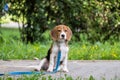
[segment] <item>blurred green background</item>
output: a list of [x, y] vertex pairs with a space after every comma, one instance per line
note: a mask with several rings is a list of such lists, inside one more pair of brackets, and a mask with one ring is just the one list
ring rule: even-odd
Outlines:
[[[120, 1], [118, 0], [66, 0], [1, 0], [0, 3], [0, 24], [6, 24], [12, 22], [17, 22], [18, 24], [22, 24], [21, 27], [15, 28], [5, 28], [5, 26], [0, 27], [0, 59], [5, 59], [3, 60], [12, 59], [32, 59], [35, 57], [41, 58], [46, 55], [48, 49], [49, 49], [51, 42], [52, 42], [49, 33], [50, 35], [50, 30], [55, 26], [59, 24], [64, 24], [69, 26], [72, 30], [73, 34], [72, 39], [69, 44], [70, 44], [70, 46], [69, 59], [84, 60], [89, 60], [87, 59], [94, 60], [101, 60], [120, 59], [120, 28]], [[8, 7], [7, 11], [5, 7], [6, 3]]]

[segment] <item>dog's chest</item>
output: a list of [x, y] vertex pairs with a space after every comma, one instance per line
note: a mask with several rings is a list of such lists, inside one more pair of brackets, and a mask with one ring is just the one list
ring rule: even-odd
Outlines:
[[55, 57], [57, 57], [59, 49], [61, 52], [61, 59], [59, 60], [63, 61], [66, 56], [67, 56], [69, 48], [68, 49], [68, 45], [67, 47], [65, 43], [62, 43], [58, 45], [56, 44], [57, 43], [53, 44], [53, 49], [52, 50]]

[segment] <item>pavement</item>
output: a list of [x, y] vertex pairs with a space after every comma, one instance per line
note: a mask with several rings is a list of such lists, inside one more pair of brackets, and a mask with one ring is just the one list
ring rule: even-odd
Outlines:
[[17, 24], [19, 23], [18, 22], [14, 22], [12, 21], [8, 23], [1, 24], [0, 27], [11, 28], [19, 28], [20, 27], [21, 28], [22, 27], [22, 23]]
[[[82, 79], [86, 80], [90, 78], [90, 76], [92, 76], [97, 80], [112, 80], [110, 79], [116, 80], [120, 80], [120, 61], [118, 60], [94, 60], [96, 61], [92, 60], [71, 60], [73, 61], [68, 61], [68, 67], [69, 71], [68, 73], [62, 72], [58, 72], [54, 74], [48, 74], [51, 75], [53, 78], [64, 77], [66, 73], [67, 75], [73, 77], [75, 79], [79, 77]], [[33, 71], [36, 66], [38, 66], [38, 65], [40, 61], [38, 60], [16, 60], [6, 61], [0, 60], [0, 73], [7, 73], [13, 71]]]

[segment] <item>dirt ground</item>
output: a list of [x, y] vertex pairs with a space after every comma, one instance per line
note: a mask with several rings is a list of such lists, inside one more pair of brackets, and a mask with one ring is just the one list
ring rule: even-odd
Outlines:
[[[93, 76], [95, 79], [100, 80], [105, 78], [107, 80], [116, 79], [114, 80], [119, 79], [120, 79], [120, 61], [118, 60], [99, 60], [95, 61], [89, 60], [91, 61], [87, 60], [80, 61], [82, 60], [78, 61], [70, 61], [68, 62], [68, 66], [69, 72], [67, 73], [62, 72], [58, 72], [54, 74], [48, 74], [54, 77], [61, 77], [65, 75], [63, 74], [66, 74], [73, 77], [74, 78], [81, 77], [83, 79], [87, 79], [91, 76]], [[40, 61], [36, 60], [16, 60], [6, 61], [0, 60], [0, 73], [7, 73], [13, 71], [33, 71], [36, 66], [38, 66], [38, 65]]]

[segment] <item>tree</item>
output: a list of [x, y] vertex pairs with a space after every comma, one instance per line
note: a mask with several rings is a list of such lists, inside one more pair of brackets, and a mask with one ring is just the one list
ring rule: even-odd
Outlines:
[[[4, 14], [3, 11], [4, 1], [2, 0], [0, 2], [0, 20], [1, 18]], [[1, 26], [1, 19], [0, 21], [0, 28]]]
[[118, 0], [103, 0], [105, 1], [99, 0], [84, 0], [86, 1], [80, 0], [11, 0], [10, 3], [11, 3], [11, 7], [10, 14], [11, 14], [17, 17], [16, 19], [13, 19], [18, 21], [18, 18], [22, 17], [23, 27], [24, 28], [20, 29], [21, 33], [21, 38], [22, 36], [23, 41], [29, 42], [33, 42], [37, 40], [42, 40], [43, 38], [42, 34], [48, 29], [50, 29], [54, 26], [58, 24], [65, 24], [70, 26], [72, 30], [75, 37], [75, 40], [80, 41], [81, 39], [81, 35], [79, 34], [83, 34], [83, 33], [87, 35], [87, 39], [93, 42], [98, 41], [103, 41], [109, 39], [111, 35], [115, 36], [117, 39], [120, 38], [120, 36], [118, 35], [120, 32], [120, 25], [118, 24], [120, 21], [120, 16], [119, 12], [120, 8], [120, 1]]

